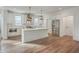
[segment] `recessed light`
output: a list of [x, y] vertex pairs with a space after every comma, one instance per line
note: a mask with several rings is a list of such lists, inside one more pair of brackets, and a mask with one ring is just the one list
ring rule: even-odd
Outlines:
[[62, 10], [62, 8], [57, 8], [60, 10]]

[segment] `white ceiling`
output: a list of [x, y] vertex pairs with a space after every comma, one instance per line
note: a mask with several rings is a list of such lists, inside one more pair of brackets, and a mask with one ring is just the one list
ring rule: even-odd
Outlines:
[[[52, 13], [58, 11], [59, 11], [60, 8], [63, 8], [60, 10], [71, 8], [74, 6], [32, 6], [32, 8], [31, 12], [34, 13], [40, 13], [41, 7], [43, 11], [43, 13], [47, 14], [48, 13]], [[28, 6], [5, 6], [4, 8], [15, 11], [22, 12], [27, 12], [28, 14], [29, 10]]]

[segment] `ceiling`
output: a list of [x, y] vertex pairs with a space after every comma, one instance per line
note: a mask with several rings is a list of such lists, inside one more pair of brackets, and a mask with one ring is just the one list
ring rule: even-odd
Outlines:
[[[75, 6], [31, 6], [31, 12], [35, 14], [40, 14], [41, 12], [40, 11], [42, 7], [43, 13], [44, 14], [49, 14], [62, 10], [70, 8], [73, 8]], [[29, 12], [29, 8], [28, 7], [30, 6], [4, 6], [4, 8], [9, 10], [17, 12], [24, 13], [26, 12], [27, 14]]]

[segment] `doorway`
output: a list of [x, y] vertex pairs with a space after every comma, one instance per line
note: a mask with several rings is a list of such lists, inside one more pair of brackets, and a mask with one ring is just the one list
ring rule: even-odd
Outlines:
[[59, 36], [60, 28], [60, 20], [53, 20], [52, 23], [52, 32], [53, 36]]
[[73, 36], [73, 26], [74, 28], [73, 21], [73, 16], [66, 16], [68, 17], [64, 17], [63, 20], [63, 30], [64, 36]]

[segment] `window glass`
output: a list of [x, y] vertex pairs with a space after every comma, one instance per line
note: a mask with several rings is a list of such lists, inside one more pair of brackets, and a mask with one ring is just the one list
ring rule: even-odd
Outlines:
[[23, 25], [22, 24], [21, 16], [15, 16], [15, 25], [19, 26]]

